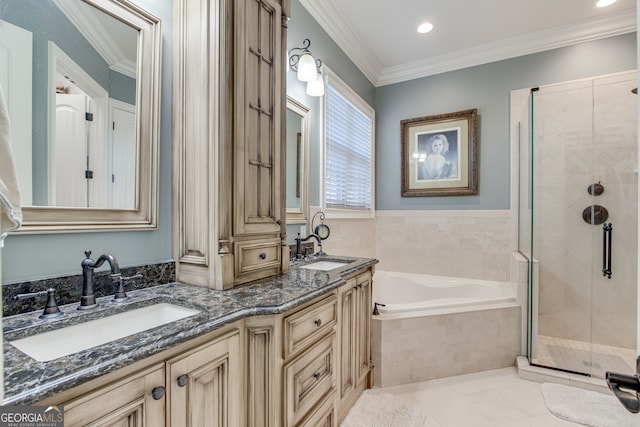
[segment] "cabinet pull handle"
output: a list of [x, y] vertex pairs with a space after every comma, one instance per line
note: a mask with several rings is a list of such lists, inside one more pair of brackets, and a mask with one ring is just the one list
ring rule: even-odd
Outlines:
[[282, 222], [279, 218], [276, 222], [277, 225], [281, 225], [282, 223]]
[[151, 393], [154, 400], [159, 400], [164, 396], [165, 392], [165, 388], [162, 386], [158, 386], [153, 389]]
[[317, 382], [320, 379], [321, 375], [321, 373], [317, 373], [313, 374], [313, 376]]
[[320, 327], [322, 323], [321, 319], [318, 319], [314, 321], [315, 325], [318, 327]]
[[263, 260], [266, 259], [266, 255], [267, 256], [265, 252], [263, 252], [259, 254], [259, 258]]
[[189, 378], [187, 374], [182, 374], [184, 375], [180, 375], [177, 379], [177, 382], [178, 386], [183, 387], [187, 384]]

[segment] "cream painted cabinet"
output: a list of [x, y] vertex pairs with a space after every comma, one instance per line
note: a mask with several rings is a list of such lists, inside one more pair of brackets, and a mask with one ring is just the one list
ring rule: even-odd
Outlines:
[[65, 426], [73, 427], [77, 426], [106, 427], [120, 426], [137, 427], [181, 427], [200, 426], [215, 427], [219, 426], [236, 427], [245, 424], [242, 406], [244, 392], [239, 330], [235, 329], [192, 349], [188, 349], [167, 360], [158, 362], [133, 374], [124, 373], [120, 379], [106, 385], [102, 385], [71, 400], [61, 401], [54, 398], [42, 403], [50, 405], [64, 405]]
[[236, 285], [288, 271], [289, 262], [284, 213], [284, 149], [285, 94], [286, 24], [289, 0], [174, 0], [174, 118], [173, 123], [174, 199], [174, 251], [178, 281], [219, 289], [227, 289]]
[[357, 382], [361, 383], [366, 380], [366, 376], [370, 373], [371, 365], [371, 355], [370, 330], [372, 307], [372, 276], [369, 271], [362, 274], [357, 277], [356, 292], [356, 323], [355, 323], [357, 347], [356, 356], [356, 364]]
[[357, 290], [357, 282], [356, 278], [352, 278], [342, 287], [338, 290], [339, 310], [339, 335], [340, 339], [339, 348], [339, 355], [340, 361], [338, 377], [339, 381], [338, 396], [340, 402], [344, 401], [353, 394], [357, 378], [355, 358], [358, 345], [358, 341], [356, 337], [356, 322], [357, 308], [356, 304]]
[[75, 399], [62, 403], [64, 407], [65, 426], [69, 427], [84, 426], [98, 427], [117, 426], [142, 427], [160, 427], [165, 426], [165, 409], [164, 364], [158, 364], [130, 377], [100, 388]]
[[205, 426], [210, 427], [224, 426], [233, 427], [242, 425], [243, 412], [241, 408], [243, 388], [241, 383], [242, 375], [239, 334], [234, 332], [220, 338], [212, 343], [201, 346], [166, 362], [168, 398], [167, 404], [168, 426], [177, 427]]
[[335, 394], [337, 370], [336, 347], [337, 301], [335, 292], [321, 300], [298, 310], [283, 318], [283, 389], [282, 396], [284, 403], [283, 421], [285, 426], [313, 426], [335, 420]]
[[339, 355], [338, 392], [337, 399], [338, 413], [340, 422], [344, 418], [363, 390], [370, 386], [368, 376], [371, 370], [370, 363], [371, 356], [370, 343], [370, 328], [372, 277], [371, 272], [368, 271], [348, 280], [346, 284], [338, 290], [338, 306], [339, 344], [338, 349]]
[[188, 427], [193, 426], [261, 426], [265, 427], [294, 426], [337, 426], [365, 389], [370, 386], [370, 322], [372, 271], [368, 270], [350, 278], [338, 289], [283, 314], [252, 316], [140, 362], [65, 392], [39, 403], [45, 405], [64, 405], [66, 426]]

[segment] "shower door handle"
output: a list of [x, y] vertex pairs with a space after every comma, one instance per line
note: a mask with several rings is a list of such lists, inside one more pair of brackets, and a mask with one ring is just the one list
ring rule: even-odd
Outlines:
[[603, 263], [602, 274], [611, 280], [612, 274], [612, 223], [603, 223]]

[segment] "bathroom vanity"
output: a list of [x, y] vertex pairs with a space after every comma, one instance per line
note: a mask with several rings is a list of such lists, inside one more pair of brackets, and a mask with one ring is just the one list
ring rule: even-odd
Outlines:
[[[293, 266], [288, 273], [225, 291], [174, 283], [129, 292], [129, 300], [124, 304], [112, 303], [109, 297], [98, 298], [99, 307], [90, 313], [76, 310], [78, 303], [61, 306], [66, 315], [52, 322], [38, 319], [39, 311], [5, 318], [5, 405], [27, 404], [64, 405], [66, 425], [96, 425], [175, 426], [202, 425], [205, 419], [224, 426], [338, 425], [363, 390], [371, 385], [370, 342], [371, 290], [375, 259], [330, 257], [331, 264], [314, 259]], [[90, 320], [116, 322], [116, 315], [162, 303], [195, 311], [182, 319], [48, 361], [37, 361], [18, 350], [11, 341]], [[331, 270], [314, 269], [314, 261], [319, 267], [331, 265]]]

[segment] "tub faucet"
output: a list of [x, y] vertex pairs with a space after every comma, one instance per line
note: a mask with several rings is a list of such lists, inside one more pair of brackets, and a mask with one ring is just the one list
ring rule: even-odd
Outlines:
[[300, 238], [300, 233], [298, 233], [298, 237], [295, 238], [296, 242], [296, 252], [295, 256], [297, 260], [303, 258], [303, 256], [301, 249], [301, 243], [308, 240], [313, 237], [318, 241], [319, 251], [315, 254], [321, 256], [326, 255], [322, 249], [322, 240], [317, 234], [313, 233], [304, 238]]
[[106, 260], [110, 264], [111, 270], [111, 277], [114, 282], [121, 282], [121, 275], [118, 262], [114, 256], [109, 254], [104, 254], [97, 258], [95, 261], [90, 258], [91, 253], [90, 249], [85, 251], [86, 258], [81, 263], [83, 271], [83, 287], [79, 310], [85, 310], [97, 307], [94, 291], [93, 274], [95, 268], [99, 268]]

